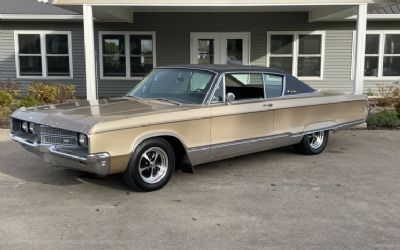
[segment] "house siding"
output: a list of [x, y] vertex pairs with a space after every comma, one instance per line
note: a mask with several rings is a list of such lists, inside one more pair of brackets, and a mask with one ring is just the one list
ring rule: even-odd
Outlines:
[[[98, 56], [98, 31], [156, 31], [156, 57], [157, 65], [186, 64], [190, 63], [190, 32], [250, 32], [251, 36], [250, 49], [250, 61], [251, 65], [265, 66], [267, 53], [267, 31], [313, 31], [320, 30], [326, 32], [325, 49], [324, 76], [323, 80], [317, 80], [305, 81], [317, 89], [336, 90], [351, 92], [353, 85], [351, 75], [353, 31], [355, 27], [355, 22], [321, 22], [309, 23], [307, 13], [295, 12], [269, 13], [258, 12], [254, 13], [134, 13], [134, 23], [95, 23], [95, 45]], [[76, 83], [78, 96], [85, 96], [84, 48], [82, 23], [12, 22], [1, 22], [1, 46], [0, 65], [1, 79], [15, 79], [14, 42], [14, 30], [67, 30], [72, 31], [73, 61], [74, 75], [73, 80], [57, 80], [57, 82]], [[98, 86], [99, 96], [116, 96], [124, 94], [138, 82], [131, 80], [106, 80], [98, 78]], [[400, 22], [368, 22], [368, 30], [399, 30]], [[376, 87], [376, 83], [389, 83], [393, 81], [367, 80], [365, 84], [365, 90]], [[33, 80], [25, 79], [17, 80], [24, 85], [29, 84]]]
[[[86, 91], [85, 88], [85, 76], [84, 57], [83, 26], [79, 23], [62, 23], [56, 22], [52, 23], [48, 22], [29, 22], [29, 24], [26, 22], [1, 22], [1, 33], [0, 44], [1, 48], [0, 63], [1, 73], [0, 80], [17, 80], [21, 87], [22, 92], [25, 93], [28, 85], [35, 81], [66, 83], [71, 83], [76, 85], [77, 94], [80, 96], [84, 96]], [[46, 30], [67, 31], [71, 31], [73, 67], [73, 79], [31, 79], [27, 78], [21, 79], [16, 79], [15, 47], [14, 44], [14, 30]]]

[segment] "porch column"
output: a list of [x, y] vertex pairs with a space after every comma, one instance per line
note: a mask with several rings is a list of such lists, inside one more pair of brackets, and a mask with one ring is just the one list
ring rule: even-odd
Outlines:
[[358, 6], [357, 23], [356, 37], [355, 70], [354, 83], [353, 90], [353, 94], [362, 94], [364, 90], [364, 76], [365, 54], [366, 35], [367, 19], [367, 4], [361, 4]]
[[83, 13], [84, 35], [85, 62], [86, 80], [86, 98], [89, 100], [97, 100], [97, 94], [96, 71], [95, 57], [94, 36], [94, 30], [92, 5], [83, 4]]

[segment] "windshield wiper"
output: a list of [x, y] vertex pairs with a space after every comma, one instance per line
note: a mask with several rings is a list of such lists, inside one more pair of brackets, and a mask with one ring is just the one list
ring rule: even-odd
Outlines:
[[172, 100], [164, 98], [151, 98], [151, 99], [167, 102], [172, 103], [177, 105], [182, 106], [182, 103]]

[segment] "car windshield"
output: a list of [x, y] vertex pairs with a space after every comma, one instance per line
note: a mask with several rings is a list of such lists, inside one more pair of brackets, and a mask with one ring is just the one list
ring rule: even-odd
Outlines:
[[133, 90], [128, 93], [128, 96], [146, 99], [158, 99], [156, 100], [175, 102], [185, 104], [202, 104], [205, 97], [213, 81], [215, 74], [211, 72], [207, 71], [191, 69], [163, 68], [159, 69], [155, 69], [136, 86]]

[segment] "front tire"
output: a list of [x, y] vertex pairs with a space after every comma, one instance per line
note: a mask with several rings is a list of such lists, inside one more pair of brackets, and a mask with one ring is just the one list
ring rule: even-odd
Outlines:
[[329, 137], [329, 131], [318, 131], [320, 132], [315, 132], [311, 134], [305, 135], [302, 140], [299, 144], [295, 145], [295, 147], [300, 153], [308, 155], [316, 155], [322, 153], [326, 147]]
[[127, 169], [124, 174], [124, 179], [129, 188], [139, 191], [154, 191], [160, 189], [168, 183], [174, 171], [175, 165], [175, 155], [172, 147], [164, 138], [153, 138], [144, 141], [136, 148], [132, 156]]

